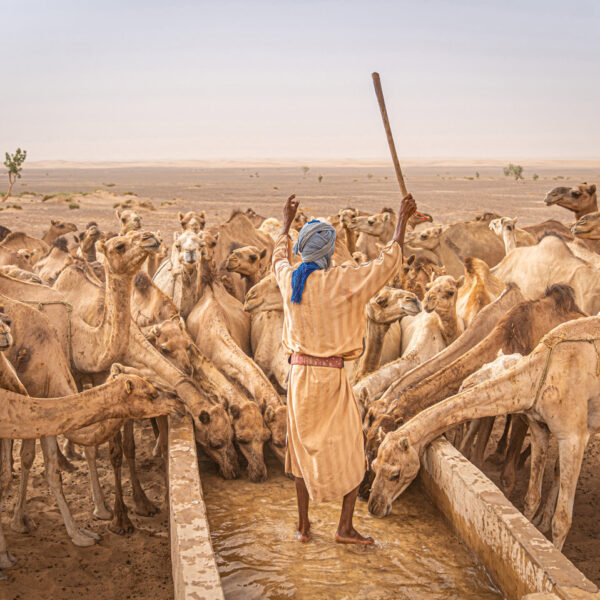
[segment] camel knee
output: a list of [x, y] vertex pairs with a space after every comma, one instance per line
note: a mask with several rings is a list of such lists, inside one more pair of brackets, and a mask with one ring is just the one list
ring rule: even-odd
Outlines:
[[552, 539], [555, 546], [561, 551], [571, 526], [572, 520], [572, 515], [566, 510], [557, 507], [552, 522]]
[[120, 469], [122, 466], [123, 452], [121, 436], [120, 430], [109, 442], [109, 455], [111, 464], [114, 469]]

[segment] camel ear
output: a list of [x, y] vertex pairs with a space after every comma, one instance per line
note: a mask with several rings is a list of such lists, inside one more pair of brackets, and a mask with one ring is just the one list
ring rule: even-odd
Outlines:
[[407, 260], [407, 265], [412, 265], [416, 259], [416, 255], [415, 254], [411, 254]]
[[464, 275], [462, 276], [461, 276], [456, 280], [457, 288], [457, 289], [461, 287], [464, 283], [465, 279]]
[[264, 414], [264, 419], [265, 423], [269, 423], [274, 419], [275, 413], [275, 412], [272, 406], [268, 406], [265, 411]]
[[54, 219], [51, 219], [51, 225], [56, 226], [60, 225], [59, 224], [59, 221]]
[[266, 255], [267, 251], [264, 247], [260, 253], [260, 259], [263, 259]]
[[218, 240], [219, 236], [219, 232], [218, 231], [214, 233], [213, 236], [215, 240]]
[[229, 411], [233, 419], [239, 419], [240, 415], [239, 407], [236, 405], [232, 405], [229, 407]]
[[204, 218], [205, 218], [205, 212], [204, 210], [200, 212], [200, 216]]
[[110, 372], [111, 376], [115, 376], [122, 373], [123, 372], [122, 367], [119, 363], [114, 363], [111, 367]]
[[384, 222], [389, 221], [391, 217], [389, 212], [385, 212], [383, 215], [382, 219]]
[[98, 252], [99, 252], [104, 255], [106, 254], [106, 249], [105, 245], [103, 241], [97, 241], [95, 245], [97, 253]]
[[515, 216], [513, 219], [514, 224], [516, 224], [518, 221], [518, 217]]
[[588, 193], [593, 194], [596, 192], [596, 184], [590, 184], [587, 188]]
[[131, 380], [127, 379], [125, 383], [126, 386], [126, 390], [128, 394], [131, 394], [133, 390], [133, 384]]
[[118, 207], [115, 212], [115, 214], [118, 220], [120, 220], [121, 215], [122, 211], [122, 208], [120, 207]]
[[398, 445], [401, 451], [405, 452], [408, 451], [409, 447], [409, 442], [407, 437], [403, 436], [398, 441]]
[[210, 421], [210, 415], [208, 411], [204, 410], [202, 410], [199, 415], [199, 419], [202, 424], [207, 425]]
[[182, 212], [178, 212], [178, 219], [180, 223], [181, 224], [184, 218], [184, 214]]

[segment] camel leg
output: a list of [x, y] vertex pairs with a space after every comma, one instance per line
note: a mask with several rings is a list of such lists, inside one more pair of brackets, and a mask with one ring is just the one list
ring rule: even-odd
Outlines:
[[84, 456], [80, 453], [76, 451], [75, 443], [68, 439], [66, 439], [64, 444], [62, 448], [62, 451], [65, 457], [70, 460], [83, 460]]
[[466, 458], [470, 458], [472, 446], [477, 435], [478, 428], [480, 424], [480, 419], [476, 419], [469, 422], [467, 432], [465, 435], [461, 436], [461, 440], [459, 450]]
[[122, 459], [123, 453], [121, 432], [119, 430], [109, 442], [109, 449], [110, 459], [114, 474], [115, 482], [115, 499], [113, 513], [113, 518], [109, 526], [109, 530], [119, 535], [133, 532], [134, 528], [127, 514], [127, 508], [123, 501], [122, 488]]
[[546, 426], [530, 419], [529, 426], [531, 431], [532, 441], [531, 445], [532, 449], [530, 469], [530, 477], [524, 505], [524, 516], [531, 521], [535, 515], [540, 505], [543, 480], [549, 441], [549, 432]]
[[143, 516], [152, 516], [160, 511], [147, 497], [140, 483], [136, 469], [135, 458], [135, 446], [133, 424], [133, 420], [129, 420], [125, 422], [123, 429], [123, 449], [129, 469], [136, 514]]
[[[3, 439], [0, 442], [0, 511], [1, 514], [1, 505], [2, 495], [8, 488], [12, 479], [11, 462], [10, 458], [12, 450], [12, 440]], [[6, 541], [3, 532], [1, 524], [0, 527], [0, 569], [10, 568], [18, 561], [12, 554], [8, 552]], [[0, 579], [6, 579], [6, 577], [0, 572]]]
[[508, 448], [505, 461], [500, 478], [504, 493], [508, 496], [514, 488], [516, 477], [517, 466], [521, 455], [521, 449], [527, 433], [528, 427], [526, 419], [519, 415], [512, 415], [512, 423]]
[[560, 487], [556, 507], [552, 521], [552, 539], [555, 546], [561, 551], [571, 526], [574, 498], [585, 448], [589, 437], [588, 431], [581, 435], [558, 440], [560, 469]]
[[163, 459], [163, 471], [165, 482], [164, 498], [162, 504], [162, 509], [168, 509], [169, 492], [168, 477], [168, 420], [166, 416], [156, 418], [159, 430], [159, 434], [158, 441], [160, 442], [161, 452]]
[[156, 457], [160, 456], [161, 448], [160, 429], [156, 418], [151, 418], [150, 420], [154, 435], [155, 435], [156, 442], [152, 452], [152, 456]]
[[90, 483], [93, 502], [94, 505], [93, 516], [99, 519], [108, 520], [112, 517], [111, 511], [106, 507], [104, 495], [98, 476], [96, 460], [98, 447], [96, 446], [84, 447], [85, 456], [89, 469]]
[[77, 467], [71, 463], [67, 457], [63, 453], [59, 447], [57, 447], [57, 459], [59, 467], [61, 471], [72, 472], [76, 471]]
[[81, 547], [87, 547], [93, 545], [101, 539], [100, 536], [91, 531], [78, 527], [74, 519], [64, 496], [62, 485], [62, 479], [58, 464], [58, 445], [56, 437], [45, 437], [40, 440], [45, 464], [45, 474], [47, 482], [54, 495], [65, 524], [66, 530], [74, 545]]
[[493, 454], [488, 457], [488, 460], [493, 464], [499, 464], [503, 462], [505, 456], [507, 445], [508, 437], [512, 419], [512, 415], [508, 414], [506, 417], [504, 429], [501, 437], [498, 442], [496, 450]]
[[560, 460], [557, 458], [555, 465], [552, 484], [545, 501], [542, 509], [532, 523], [537, 526], [540, 531], [544, 533], [550, 530], [552, 518], [554, 514], [560, 486]]
[[36, 528], [35, 522], [25, 512], [29, 474], [34, 461], [36, 440], [31, 438], [30, 440], [22, 440], [20, 453], [21, 461], [21, 469], [20, 473], [18, 494], [10, 526], [13, 531], [20, 533], [27, 533]]
[[489, 439], [494, 423], [495, 417], [486, 417], [479, 420], [479, 425], [477, 431], [477, 438], [472, 455], [471, 462], [480, 469], [482, 468], [484, 462], [485, 452]]

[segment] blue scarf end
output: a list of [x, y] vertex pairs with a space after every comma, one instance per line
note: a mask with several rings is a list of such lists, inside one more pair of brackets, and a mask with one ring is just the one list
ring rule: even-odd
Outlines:
[[291, 302], [293, 303], [300, 304], [305, 284], [308, 277], [312, 272], [321, 268], [316, 262], [303, 262], [293, 271], [291, 280], [292, 290]]

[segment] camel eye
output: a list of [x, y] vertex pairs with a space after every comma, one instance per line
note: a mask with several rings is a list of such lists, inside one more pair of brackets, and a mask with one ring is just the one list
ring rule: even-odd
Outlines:
[[126, 247], [125, 243], [120, 243], [114, 247], [117, 252], [122, 252], [124, 251]]
[[455, 292], [454, 290], [449, 290], [451, 291], [448, 291], [446, 295], [447, 297], [451, 297], [453, 296]]
[[127, 220], [124, 216], [123, 218], [122, 216], [121, 221], [123, 224], [126, 223]]
[[426, 234], [422, 234], [421, 233], [420, 238], [424, 240], [427, 239], [427, 235]]

